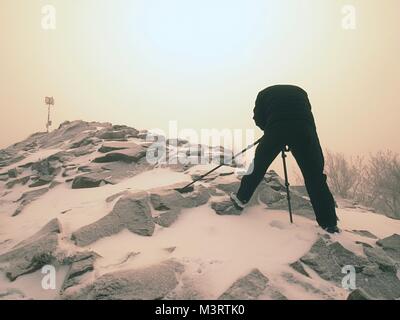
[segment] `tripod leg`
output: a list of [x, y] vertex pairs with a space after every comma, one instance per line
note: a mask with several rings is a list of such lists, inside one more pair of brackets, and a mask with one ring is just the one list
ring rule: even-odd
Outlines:
[[287, 167], [286, 162], [286, 158], [287, 156], [285, 152], [286, 148], [284, 148], [282, 152], [283, 165], [284, 167], [285, 183], [287, 196], [288, 204], [290, 218], [290, 222], [293, 223], [293, 217], [291, 205], [290, 190], [289, 188], [290, 186], [288, 179]]

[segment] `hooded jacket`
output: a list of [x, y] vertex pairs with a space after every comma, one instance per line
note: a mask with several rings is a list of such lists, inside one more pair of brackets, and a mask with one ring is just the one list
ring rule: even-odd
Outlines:
[[276, 85], [265, 89], [258, 94], [255, 105], [253, 118], [256, 124], [260, 129], [264, 130], [273, 124], [280, 121], [297, 120], [304, 120], [314, 127], [315, 127], [315, 123], [307, 93], [306, 91], [299, 87], [291, 85]]

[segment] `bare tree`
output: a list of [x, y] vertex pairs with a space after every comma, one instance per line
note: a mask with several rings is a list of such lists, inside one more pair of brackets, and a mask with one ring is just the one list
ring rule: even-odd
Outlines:
[[369, 196], [370, 196], [369, 202], [375, 207], [395, 218], [400, 218], [400, 162], [397, 154], [390, 151], [380, 152], [374, 155], [371, 155], [367, 171], [366, 181], [365, 182], [367, 186]]
[[358, 194], [363, 182], [364, 162], [362, 157], [358, 157], [348, 159], [341, 153], [332, 152], [328, 150], [325, 154], [325, 170], [328, 177], [328, 181], [333, 193], [344, 198], [355, 198]]

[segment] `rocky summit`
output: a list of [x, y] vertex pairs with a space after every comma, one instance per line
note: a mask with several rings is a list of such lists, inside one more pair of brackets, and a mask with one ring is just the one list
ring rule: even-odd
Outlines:
[[[338, 235], [328, 235], [316, 225], [313, 209], [304, 187], [292, 188], [291, 197], [295, 223], [289, 224], [285, 184], [274, 170], [267, 173], [247, 207], [241, 211], [231, 203], [229, 195], [239, 188], [241, 177], [240, 163], [230, 162], [195, 185], [192, 190], [182, 191], [182, 187], [207, 172], [232, 152], [223, 148], [195, 145], [186, 140], [156, 136], [149, 131], [109, 123], [66, 121], [51, 133], [36, 133], [0, 152], [0, 299], [94, 299], [98, 300], [189, 299], [218, 299], [223, 300], [252, 299], [357, 299], [400, 299], [399, 267], [400, 263], [400, 222], [367, 210], [339, 206], [338, 214], [343, 232]], [[43, 270], [49, 266], [55, 269], [56, 289], [50, 293], [42, 288]], [[147, 161], [153, 142], [165, 141], [165, 150], [159, 161]], [[205, 155], [212, 161], [207, 164], [198, 164], [187, 161]], [[186, 161], [160, 161], [182, 158]]]

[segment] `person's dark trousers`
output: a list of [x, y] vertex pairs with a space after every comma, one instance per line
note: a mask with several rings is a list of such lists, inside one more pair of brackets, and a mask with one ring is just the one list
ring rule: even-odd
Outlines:
[[285, 145], [288, 145], [302, 172], [307, 190], [315, 213], [318, 224], [322, 227], [332, 227], [337, 225], [337, 218], [335, 208], [335, 202], [326, 181], [327, 177], [323, 172], [324, 168], [324, 159], [318, 136], [315, 127], [307, 121], [303, 120], [289, 120], [277, 122], [265, 129], [264, 136], [261, 141], [256, 150], [255, 158], [248, 174], [243, 177], [240, 188], [237, 195], [240, 200], [246, 203], [250, 200], [256, 189], [264, 177], [269, 167], [273, 161], [280, 153]]

